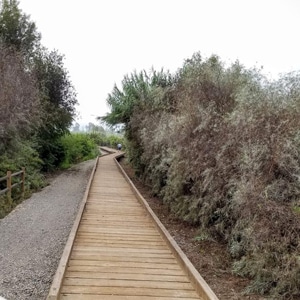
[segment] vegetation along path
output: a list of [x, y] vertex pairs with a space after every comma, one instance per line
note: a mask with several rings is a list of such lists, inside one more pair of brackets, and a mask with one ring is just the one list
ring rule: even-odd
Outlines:
[[[0, 295], [10, 300], [19, 299], [45, 299], [69, 233], [73, 223], [93, 166], [95, 161], [91, 160], [86, 162], [79, 164], [53, 179], [49, 186], [18, 206], [14, 211], [0, 222]], [[220, 272], [224, 269], [218, 262], [224, 262], [222, 251], [212, 251], [211, 247], [207, 247], [213, 254], [210, 259], [206, 254], [195, 247], [195, 241], [191, 242], [196, 233], [184, 225], [169, 220], [167, 227], [171, 234], [177, 241], [198, 269], [201, 269], [201, 273], [217, 293], [220, 299], [266, 299], [262, 297], [247, 296], [236, 290], [237, 284], [243, 288], [242, 280], [233, 279], [231, 275], [220, 276]], [[157, 215], [165, 221], [166, 217], [163, 212]], [[196, 256], [202, 267], [194, 260]], [[209, 259], [213, 261], [218, 263], [208, 263]], [[148, 200], [153, 208], [153, 201]], [[137, 183], [142, 191], [144, 188]], [[127, 172], [131, 173], [130, 169], [126, 168]], [[185, 232], [192, 232], [188, 236]], [[232, 285], [232, 280], [237, 283]], [[205, 273], [206, 268], [209, 274]], [[157, 208], [154, 209], [158, 213]]]

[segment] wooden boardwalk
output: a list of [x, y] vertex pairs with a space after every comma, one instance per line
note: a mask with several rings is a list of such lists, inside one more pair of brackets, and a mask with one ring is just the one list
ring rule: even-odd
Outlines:
[[203, 299], [218, 299], [194, 269], [189, 272], [190, 263], [185, 256], [181, 257], [180, 250], [170, 236], [164, 236], [165, 229], [161, 225], [156, 223], [156, 218], [152, 211], [149, 213], [145, 205], [119, 169], [114, 159], [116, 153], [99, 158], [90, 185], [72, 230], [47, 299], [68, 299], [72, 300], [83, 299], [93, 299], [116, 300], [122, 299], [143, 300], [165, 300], [178, 299], [182, 300]]

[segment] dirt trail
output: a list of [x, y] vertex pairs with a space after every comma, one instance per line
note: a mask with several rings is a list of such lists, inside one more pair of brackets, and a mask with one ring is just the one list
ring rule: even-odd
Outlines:
[[77, 213], [79, 203], [82, 199], [91, 172], [94, 165], [95, 160], [89, 160], [73, 167], [52, 178], [51, 184], [22, 203], [8, 215], [0, 221], [0, 296], [7, 298], [9, 300], [36, 300], [45, 299], [48, 293], [50, 286], [67, 239]]

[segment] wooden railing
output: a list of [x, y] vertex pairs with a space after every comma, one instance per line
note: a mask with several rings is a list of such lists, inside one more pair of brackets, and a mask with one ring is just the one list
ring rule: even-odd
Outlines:
[[[6, 193], [8, 198], [11, 199], [11, 192], [13, 188], [19, 185], [21, 185], [21, 189], [22, 197], [24, 197], [25, 187], [25, 168], [22, 168], [22, 170], [14, 173], [11, 173], [11, 171], [7, 171], [7, 175], [1, 178], [0, 177], [0, 182], [7, 180], [6, 181], [6, 188], [1, 190], [0, 191], [0, 195]], [[21, 180], [19, 182], [13, 183], [12, 182], [12, 178], [17, 176], [21, 176]]]

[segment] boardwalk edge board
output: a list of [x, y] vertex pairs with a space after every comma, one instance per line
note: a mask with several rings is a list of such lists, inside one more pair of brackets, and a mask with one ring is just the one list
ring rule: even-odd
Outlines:
[[58, 299], [61, 288], [62, 283], [66, 270], [70, 255], [74, 244], [74, 240], [79, 226], [86, 203], [88, 196], [91, 184], [95, 174], [98, 163], [99, 157], [97, 157], [86, 188], [82, 201], [81, 201], [79, 209], [73, 225], [72, 227], [67, 241], [61, 258], [56, 272], [53, 279], [47, 298], [47, 300], [54, 300]]
[[167, 230], [152, 210], [147, 202], [137, 189], [122, 167], [119, 163], [118, 160], [124, 157], [124, 152], [114, 157], [115, 162], [123, 175], [131, 187], [138, 199], [150, 215], [156, 225], [158, 229], [169, 246], [171, 250], [178, 260], [184, 269], [195, 288], [199, 295], [205, 300], [219, 300], [218, 298], [209, 286], [190, 261]]

